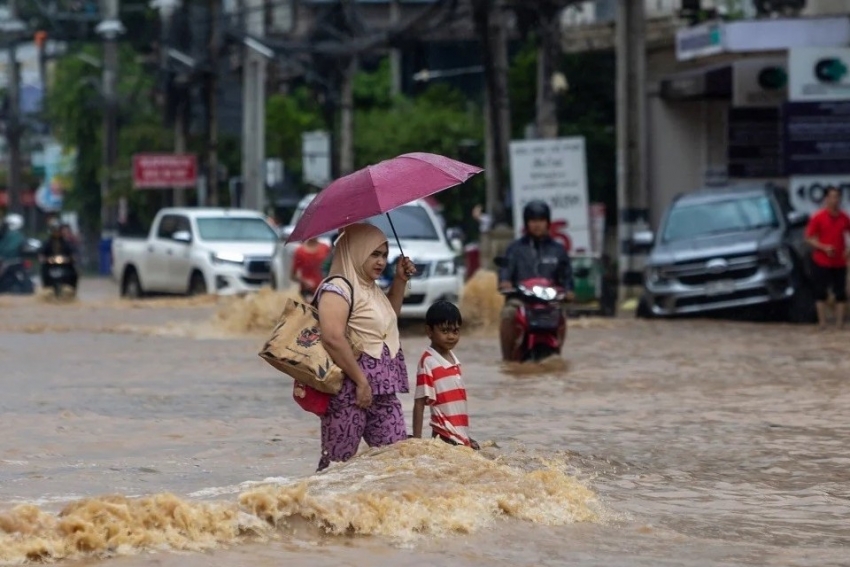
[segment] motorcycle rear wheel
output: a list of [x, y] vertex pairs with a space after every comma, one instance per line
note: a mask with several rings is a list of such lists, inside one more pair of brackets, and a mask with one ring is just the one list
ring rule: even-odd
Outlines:
[[557, 350], [548, 345], [538, 344], [524, 354], [522, 362], [538, 362], [557, 354], [559, 354]]

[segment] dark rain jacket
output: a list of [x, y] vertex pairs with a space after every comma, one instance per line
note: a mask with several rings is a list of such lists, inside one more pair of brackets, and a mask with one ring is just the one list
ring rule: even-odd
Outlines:
[[574, 288], [574, 284], [570, 257], [563, 245], [550, 237], [546, 237], [538, 240], [526, 235], [514, 241], [508, 248], [505, 254], [507, 265], [499, 270], [499, 282], [508, 281], [515, 286], [527, 279], [537, 277], [547, 278], [555, 284], [571, 292]]

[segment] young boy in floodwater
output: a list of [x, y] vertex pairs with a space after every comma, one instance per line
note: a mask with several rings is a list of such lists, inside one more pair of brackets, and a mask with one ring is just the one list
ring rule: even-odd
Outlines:
[[476, 450], [480, 449], [478, 443], [469, 437], [468, 429], [467, 396], [461, 374], [460, 363], [452, 351], [459, 341], [462, 324], [461, 313], [455, 305], [447, 301], [441, 300], [434, 303], [426, 312], [426, 333], [432, 344], [425, 351], [420, 359], [417, 370], [417, 381], [413, 414], [413, 437], [422, 438], [425, 405], [430, 408], [432, 438], [439, 438], [449, 444], [468, 446]]

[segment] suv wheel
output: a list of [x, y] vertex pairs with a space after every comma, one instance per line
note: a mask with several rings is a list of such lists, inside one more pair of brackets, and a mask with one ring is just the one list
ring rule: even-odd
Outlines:
[[636, 317], [644, 319], [651, 319], [655, 317], [655, 316], [650, 307], [647, 298], [643, 295], [639, 300], [638, 305], [636, 311]]

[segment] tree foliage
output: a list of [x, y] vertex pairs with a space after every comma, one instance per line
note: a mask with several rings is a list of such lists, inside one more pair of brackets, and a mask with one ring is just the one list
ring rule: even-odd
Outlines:
[[[483, 163], [483, 122], [481, 108], [468, 103], [463, 94], [444, 83], [435, 83], [414, 99], [402, 96], [391, 98], [389, 65], [385, 59], [374, 73], [360, 73], [355, 84], [356, 108], [354, 122], [355, 164], [358, 168], [409, 152], [430, 152], [477, 164]], [[477, 204], [483, 202], [483, 183], [477, 178], [463, 186], [441, 193], [437, 197], [444, 207], [444, 215], [449, 223], [463, 225], [466, 230], [474, 232], [476, 227], [470, 217], [470, 211]]]
[[[57, 61], [54, 77], [47, 94], [47, 107], [54, 134], [61, 144], [78, 149], [77, 167], [74, 182], [67, 196], [67, 208], [77, 210], [84, 228], [91, 231], [99, 227], [100, 201], [100, 181], [104, 171], [102, 166], [103, 114], [101, 70], [94, 62], [103, 60], [101, 46], [83, 46]], [[131, 186], [131, 156], [138, 151], [168, 150], [172, 143], [170, 133], [161, 126], [161, 116], [152, 96], [154, 86], [152, 74], [144, 69], [134, 50], [128, 46], [122, 46], [119, 52], [119, 72], [117, 86], [119, 104], [118, 113], [119, 133], [117, 162], [113, 172], [110, 201], [114, 202], [121, 196], [129, 197], [131, 207], [138, 209], [152, 208], [159, 204], [151, 192], [133, 192]]]
[[[606, 204], [609, 222], [616, 220], [616, 145], [615, 56], [611, 53], [564, 54], [559, 65], [559, 70], [568, 78], [569, 90], [558, 99], [558, 116], [561, 136], [585, 136], [587, 161], [589, 199]], [[537, 59], [537, 51], [533, 43], [528, 43], [514, 57], [509, 73], [509, 83], [512, 111], [513, 135], [518, 138], [522, 137], [525, 126], [535, 121]]]
[[300, 86], [288, 94], [274, 94], [267, 99], [266, 106], [266, 124], [265, 141], [267, 155], [279, 157], [283, 159], [286, 169], [299, 175], [302, 170], [302, 133], [326, 127], [321, 108], [309, 89], [304, 86]]

